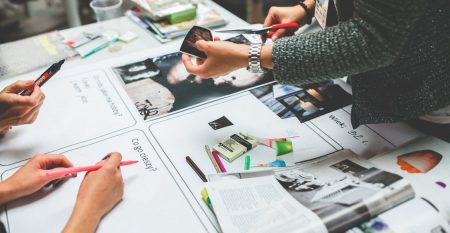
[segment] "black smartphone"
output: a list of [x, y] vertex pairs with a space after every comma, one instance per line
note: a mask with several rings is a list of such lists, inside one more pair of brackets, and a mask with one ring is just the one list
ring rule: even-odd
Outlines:
[[193, 26], [187, 34], [181, 46], [180, 51], [187, 54], [200, 58], [206, 59], [207, 57], [205, 53], [201, 51], [196, 48], [195, 43], [200, 40], [211, 41], [213, 40], [211, 31], [209, 29], [197, 26]]

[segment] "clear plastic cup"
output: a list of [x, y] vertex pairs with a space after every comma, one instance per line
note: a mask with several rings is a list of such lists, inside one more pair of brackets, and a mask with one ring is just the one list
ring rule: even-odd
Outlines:
[[96, 15], [97, 21], [103, 21], [123, 16], [122, 15], [121, 6], [123, 1], [121, 0], [93, 0], [90, 2], [90, 6], [94, 11]]

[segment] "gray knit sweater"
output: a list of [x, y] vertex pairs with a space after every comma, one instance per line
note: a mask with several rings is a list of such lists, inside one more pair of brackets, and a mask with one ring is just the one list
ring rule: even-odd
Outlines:
[[350, 76], [353, 92], [352, 123], [355, 128], [361, 124], [391, 122], [413, 119], [450, 104], [450, 0], [354, 0], [354, 14], [352, 18], [337, 25], [315, 33], [298, 35], [281, 39], [275, 42], [273, 51], [274, 78], [281, 83], [294, 84], [302, 84], [346, 76]]

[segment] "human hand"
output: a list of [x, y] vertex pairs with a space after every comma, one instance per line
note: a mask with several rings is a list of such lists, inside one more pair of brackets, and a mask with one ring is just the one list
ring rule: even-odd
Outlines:
[[[45, 96], [37, 85], [31, 80], [26, 81], [18, 81], [10, 85], [3, 89], [0, 93], [0, 135], [6, 133], [11, 126], [15, 126], [25, 124], [29, 124], [33, 123], [36, 119], [38, 115], [41, 106], [42, 106]], [[33, 93], [29, 96], [23, 96], [19, 95], [20, 92], [29, 88], [34, 88]]]
[[[289, 7], [271, 7], [266, 18], [264, 22], [263, 27], [268, 27], [274, 24], [278, 24], [296, 22], [300, 22], [305, 19], [307, 15], [303, 8], [299, 5]], [[280, 38], [285, 36], [292, 35], [294, 31], [287, 29], [277, 29], [273, 34], [271, 38], [274, 41]]]
[[67, 233], [72, 232], [82, 233], [87, 232], [94, 232], [101, 218], [105, 215], [122, 199], [124, 191], [124, 184], [120, 168], [120, 164], [122, 157], [120, 153], [115, 152], [109, 154], [109, 157], [105, 160], [99, 163], [104, 165], [99, 169], [95, 171], [88, 172], [85, 176], [80, 186], [75, 206], [71, 216], [63, 232]]
[[66, 176], [54, 176], [50, 177], [46, 174], [48, 170], [68, 167], [72, 167], [74, 165], [63, 155], [36, 155], [10, 177], [0, 184], [0, 203], [5, 203], [31, 194], [39, 190], [46, 185], [53, 183], [54, 186], [63, 181]]
[[182, 60], [188, 72], [199, 76], [203, 78], [209, 78], [222, 75], [243, 67], [246, 67], [248, 62], [248, 45], [238, 44], [225, 41], [218, 41], [216, 37], [214, 41], [207, 41], [201, 40], [196, 42], [196, 47], [207, 55], [207, 59], [197, 59], [196, 65], [193, 64], [189, 56], [185, 54], [182, 55]]

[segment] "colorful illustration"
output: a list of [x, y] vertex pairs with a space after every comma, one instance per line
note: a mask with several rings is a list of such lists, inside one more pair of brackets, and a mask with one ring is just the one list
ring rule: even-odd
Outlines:
[[421, 151], [416, 151], [401, 155], [397, 157], [397, 163], [401, 170], [412, 174], [419, 173], [426, 173], [428, 172], [438, 165], [442, 158], [442, 155], [432, 150], [419, 150]]

